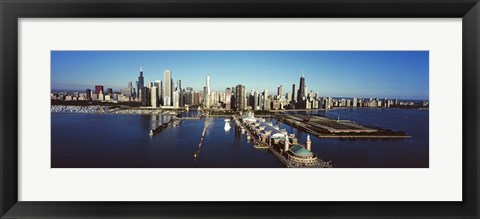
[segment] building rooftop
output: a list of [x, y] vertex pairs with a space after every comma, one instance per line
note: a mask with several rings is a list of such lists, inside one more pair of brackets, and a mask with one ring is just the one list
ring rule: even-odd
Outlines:
[[289, 151], [293, 152], [292, 153], [301, 157], [312, 157], [313, 155], [313, 153], [305, 148], [301, 146], [297, 145], [292, 145], [294, 146], [290, 147]]
[[258, 126], [263, 126], [265, 127], [263, 131], [263, 133], [267, 133], [265, 132], [270, 131], [270, 135], [269, 133], [270, 138], [285, 138], [285, 135], [278, 129], [277, 129], [265, 122], [260, 122], [260, 125]]

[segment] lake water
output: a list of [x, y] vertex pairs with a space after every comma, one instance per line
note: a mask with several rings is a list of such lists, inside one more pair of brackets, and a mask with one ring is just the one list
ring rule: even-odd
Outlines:
[[[271, 168], [283, 166], [269, 150], [256, 150], [240, 131], [233, 120], [229, 123], [232, 128], [228, 131], [224, 130], [225, 123], [224, 118], [210, 118], [201, 147], [198, 147], [207, 120], [184, 120], [178, 127], [168, 127], [153, 137], [148, 135], [150, 129], [163, 121], [168, 121], [171, 116], [101, 114], [52, 113], [52, 152], [52, 168], [189, 168], [193, 167], [234, 168]], [[351, 120], [364, 125], [373, 126], [405, 132], [413, 137], [406, 139], [380, 139], [376, 140], [366, 139], [356, 140], [328, 139], [311, 136], [313, 151], [322, 159], [326, 161], [332, 160], [335, 167], [356, 168], [373, 167], [377, 168], [392, 167], [428, 167], [429, 159], [429, 117], [428, 110], [376, 109], [359, 108], [308, 112], [336, 119], [336, 118]], [[292, 127], [271, 119], [273, 123], [278, 123], [281, 128], [285, 128], [290, 133], [294, 133], [302, 144], [306, 141], [307, 134]], [[192, 111], [183, 116], [195, 116], [196, 111]], [[199, 150], [198, 157], [194, 157], [195, 152]]]

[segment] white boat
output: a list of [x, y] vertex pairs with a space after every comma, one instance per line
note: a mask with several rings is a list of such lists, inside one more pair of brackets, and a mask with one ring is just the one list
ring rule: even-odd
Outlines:
[[225, 119], [224, 122], [225, 120], [225, 124], [224, 129], [225, 131], [229, 131], [231, 128], [230, 123], [230, 119]]

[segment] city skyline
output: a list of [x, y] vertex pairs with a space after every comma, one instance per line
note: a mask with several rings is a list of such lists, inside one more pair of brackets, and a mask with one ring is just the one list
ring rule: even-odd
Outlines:
[[283, 94], [290, 92], [293, 84], [299, 89], [299, 78], [304, 74], [306, 87], [305, 93], [312, 91], [319, 92], [319, 96], [350, 97], [372, 97], [428, 100], [428, 79], [429, 75], [428, 62], [428, 51], [52, 51], [52, 81], [52, 90], [83, 90], [87, 88], [93, 88], [96, 84], [100, 84], [107, 88], [113, 88], [116, 92], [127, 86], [127, 83], [136, 81], [141, 67], [143, 71], [144, 83], [156, 82], [164, 79], [164, 72], [169, 68], [172, 81], [182, 80], [183, 88], [191, 87], [195, 90], [201, 90], [205, 85], [205, 75], [210, 74], [212, 90], [225, 92], [225, 88], [243, 84], [247, 92], [252, 90], [260, 91], [267, 90], [271, 93], [276, 93], [279, 86], [283, 86]]

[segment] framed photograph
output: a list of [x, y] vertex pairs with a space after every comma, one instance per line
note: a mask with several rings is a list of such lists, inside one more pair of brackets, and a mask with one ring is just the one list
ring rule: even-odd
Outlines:
[[214, 217], [355, 218], [375, 217], [388, 218], [479, 218], [479, 150], [478, 146], [479, 36], [480, 6], [477, 1], [333, 1], [329, 0], [297, 1], [162, 1], [94, 1], [82, 0], [46, 1], [20, 1], [1, 1], [1, 128], [0, 217], [5, 218], [55, 217], [66, 218], [101, 217], [116, 218]]

